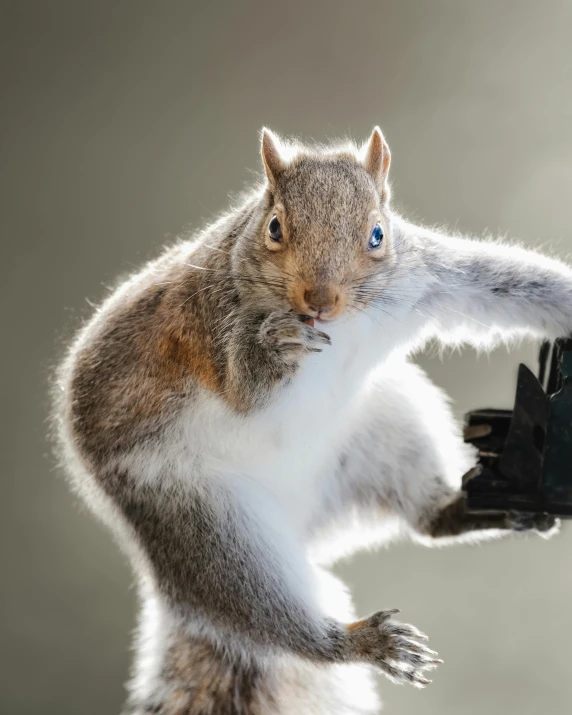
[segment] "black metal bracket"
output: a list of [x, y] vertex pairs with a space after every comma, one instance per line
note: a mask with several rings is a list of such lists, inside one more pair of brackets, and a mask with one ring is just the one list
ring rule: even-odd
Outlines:
[[546, 513], [565, 518], [572, 518], [572, 338], [543, 343], [540, 350], [538, 379], [523, 363], [519, 366], [514, 407], [513, 411], [486, 409], [471, 411], [466, 416], [465, 440], [478, 448], [481, 472], [464, 485], [468, 511], [516, 511], [530, 513]]

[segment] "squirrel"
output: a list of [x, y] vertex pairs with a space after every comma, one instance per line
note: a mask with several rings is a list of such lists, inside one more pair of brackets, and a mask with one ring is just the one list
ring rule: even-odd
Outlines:
[[376, 670], [395, 682], [423, 687], [440, 661], [419, 629], [398, 620], [392, 607], [358, 619], [343, 584], [327, 570], [337, 558], [404, 533], [426, 545], [492, 538], [524, 529], [551, 536], [559, 524], [546, 514], [523, 521], [512, 514], [478, 515], [467, 512], [461, 482], [476, 466], [475, 448], [466, 443], [445, 395], [407, 356], [434, 338], [444, 344], [468, 343], [485, 350], [520, 335], [556, 337], [572, 331], [572, 269], [558, 260], [502, 242], [471, 239], [413, 225], [392, 210], [389, 181], [390, 150], [378, 126], [363, 145], [307, 146], [262, 130], [263, 181], [235, 207], [191, 240], [182, 240], [123, 283], [101, 306], [77, 335], [58, 371], [55, 408], [59, 453], [74, 488], [115, 535], [132, 563], [142, 604], [133, 674], [128, 687], [125, 715], [334, 715], [378, 712], [372, 674]]

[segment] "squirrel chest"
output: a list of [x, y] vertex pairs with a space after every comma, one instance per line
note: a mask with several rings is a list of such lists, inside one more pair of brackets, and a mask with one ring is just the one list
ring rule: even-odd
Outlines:
[[359, 406], [359, 395], [366, 390], [372, 369], [382, 356], [373, 347], [371, 322], [364, 316], [355, 316], [331, 328], [332, 346], [322, 353], [308, 356], [299, 372], [281, 388], [268, 405], [244, 415], [234, 413], [221, 399], [205, 396], [180, 414], [184, 461], [199, 465], [204, 478], [215, 480], [220, 477], [227, 483], [234, 482], [238, 491], [252, 487], [278, 503], [302, 525], [310, 517], [312, 497], [319, 490], [321, 476], [335, 468], [344, 434]]

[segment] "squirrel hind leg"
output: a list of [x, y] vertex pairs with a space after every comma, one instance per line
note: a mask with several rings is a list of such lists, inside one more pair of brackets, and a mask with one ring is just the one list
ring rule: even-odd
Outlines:
[[278, 713], [275, 694], [276, 686], [274, 677], [255, 664], [242, 664], [231, 659], [206, 640], [185, 635], [174, 639], [164, 654], [160, 672], [150, 692], [144, 695], [135, 690], [131, 695], [129, 703], [122, 715], [214, 715], [219, 712], [239, 715], [262, 715], [266, 713]]
[[122, 715], [216, 715], [221, 712], [230, 715], [298, 715], [303, 712], [309, 715], [343, 715], [350, 712], [360, 715], [372, 715], [378, 712], [379, 704], [374, 683], [368, 668], [361, 665], [316, 665], [292, 656], [278, 656], [272, 664], [257, 665], [254, 660], [247, 665], [231, 659], [206, 640], [185, 635], [175, 638], [165, 654], [159, 677], [145, 696], [134, 690]]

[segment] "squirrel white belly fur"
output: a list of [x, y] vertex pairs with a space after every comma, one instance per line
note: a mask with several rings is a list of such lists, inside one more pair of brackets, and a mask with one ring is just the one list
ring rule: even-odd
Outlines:
[[[117, 536], [130, 557], [139, 580], [142, 605], [136, 660], [125, 713], [132, 715], [258, 715], [374, 713], [379, 705], [368, 675], [375, 667], [396, 682], [427, 685], [426, 673], [440, 662], [418, 629], [395, 620], [395, 611], [384, 610], [357, 621], [344, 586], [326, 570], [335, 559], [403, 532], [425, 543], [494, 537], [522, 527], [508, 515], [480, 517], [465, 513], [460, 480], [476, 463], [442, 392], [406, 357], [430, 339], [488, 347], [519, 334], [554, 337], [572, 330], [572, 270], [558, 261], [505, 244], [454, 237], [408, 224], [389, 208], [389, 152], [379, 128], [361, 149], [351, 146], [312, 148], [285, 144], [267, 130], [263, 131], [262, 154], [267, 179], [244, 202], [191, 241], [181, 242], [119, 287], [79, 334], [60, 370], [55, 411], [62, 459], [77, 490]], [[538, 518], [535, 531], [554, 533], [554, 519]]]

